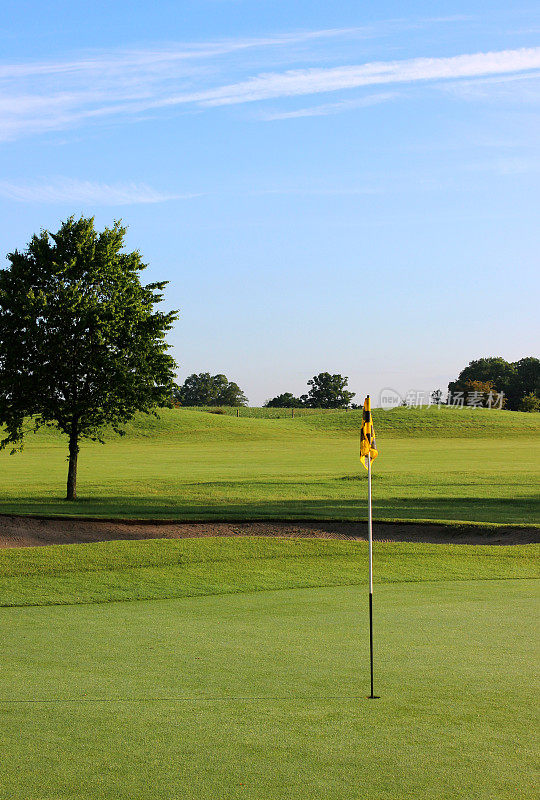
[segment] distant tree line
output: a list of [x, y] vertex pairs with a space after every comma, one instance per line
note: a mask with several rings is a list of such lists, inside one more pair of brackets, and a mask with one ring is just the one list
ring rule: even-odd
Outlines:
[[[447, 398], [439, 388], [431, 394], [431, 404], [453, 403], [458, 396], [462, 405], [524, 411], [540, 411], [540, 358], [527, 357], [515, 362], [507, 362], [501, 357], [490, 357], [472, 361], [460, 373], [456, 380], [449, 383]], [[292, 392], [284, 392], [268, 400], [264, 405], [269, 408], [319, 408], [332, 409], [359, 408], [353, 401], [355, 393], [348, 390], [348, 377], [327, 372], [322, 372], [307, 381], [308, 391], [296, 397]], [[182, 385], [174, 389], [174, 400], [180, 406], [247, 406], [247, 398], [239, 386], [222, 374], [213, 376], [207, 373], [189, 375]]]
[[508, 362], [501, 357], [489, 357], [471, 361], [468, 366], [463, 369], [456, 380], [449, 383], [448, 387], [449, 395], [454, 396], [457, 392], [462, 392], [466, 403], [469, 396], [473, 394], [477, 397], [481, 394], [487, 396], [490, 391], [496, 393], [503, 393], [503, 407], [509, 410], [530, 411], [540, 411], [540, 359], [533, 357], [526, 357], [514, 362]]
[[247, 399], [240, 387], [234, 381], [229, 381], [225, 375], [219, 374], [212, 376], [209, 372], [189, 375], [181, 386], [176, 386], [173, 391], [173, 399], [180, 406], [229, 406], [238, 407], [247, 405]]
[[[181, 385], [174, 386], [173, 399], [176, 404], [182, 406], [226, 406], [239, 407], [247, 405], [247, 398], [238, 385], [222, 374], [212, 376], [209, 372], [189, 375]], [[356, 394], [347, 390], [348, 378], [341, 375], [324, 372], [315, 376], [307, 382], [309, 391], [297, 398], [290, 392], [283, 393], [267, 401], [264, 407], [277, 408], [339, 408], [356, 407], [351, 401]]]
[[[431, 394], [431, 403], [439, 405], [448, 402], [452, 404], [455, 398], [460, 397], [463, 405], [500, 408], [523, 411], [540, 411], [540, 359], [527, 357], [515, 362], [507, 362], [501, 357], [491, 357], [472, 361], [460, 373], [457, 379], [448, 384], [448, 398], [444, 397], [442, 390], [438, 389]], [[264, 405], [270, 408], [321, 408], [330, 409], [359, 408], [353, 401], [355, 393], [348, 390], [348, 377], [327, 372], [322, 372], [307, 381], [308, 391], [297, 397], [291, 392], [284, 392], [268, 400]], [[236, 382], [230, 381], [222, 374], [199, 373], [188, 376], [183, 384], [174, 388], [174, 401], [180, 406], [229, 406], [238, 407], [247, 405], [247, 398]]]
[[264, 407], [309, 408], [328, 408], [332, 409], [355, 407], [351, 402], [356, 393], [347, 390], [348, 378], [338, 374], [331, 374], [323, 371], [308, 381], [309, 391], [299, 397], [295, 397], [292, 393], [288, 392], [279, 395], [267, 401]]

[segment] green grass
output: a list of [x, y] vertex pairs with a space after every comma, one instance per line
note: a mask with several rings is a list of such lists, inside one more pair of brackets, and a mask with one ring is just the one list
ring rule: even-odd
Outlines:
[[[0, 674], [0, 744], [3, 756], [0, 798], [12, 800], [156, 800], [175, 798], [190, 800], [310, 800], [323, 797], [327, 800], [511, 800], [534, 797], [537, 611], [538, 596], [533, 546], [399, 545], [375, 544], [375, 652], [377, 701], [369, 701], [366, 598], [366, 547], [355, 542], [251, 539], [124, 542], [14, 550], [0, 553], [0, 590], [3, 603], [22, 603], [23, 607], [0, 608], [2, 667]], [[114, 602], [121, 597], [160, 597], [164, 599]]]
[[[352, 541], [254, 538], [210, 538], [89, 544], [0, 550], [0, 628], [2, 632], [0, 683], [1, 800], [238, 800], [360, 800], [516, 800], [534, 797], [535, 720], [538, 586], [538, 547], [375, 543], [376, 701], [367, 701], [366, 543]], [[222, 415], [185, 410], [164, 412], [161, 419], [137, 417], [121, 440], [82, 447], [79, 479], [81, 502], [67, 506], [61, 499], [65, 476], [65, 441], [52, 430], [31, 437], [23, 455], [1, 454], [0, 512], [196, 519], [297, 518], [352, 519], [365, 517], [366, 479], [358, 460], [358, 413], [313, 414], [291, 418]], [[381, 455], [374, 468], [375, 518], [539, 524], [537, 485], [540, 460], [540, 416], [499, 412], [400, 409], [375, 415]]]
[[199, 411], [203, 410], [207, 413], [245, 418], [271, 419], [296, 417], [317, 414], [349, 413], [346, 409], [324, 409], [302, 408], [295, 408], [294, 411], [290, 408], [245, 407], [237, 407], [223, 406], [219, 407], [211, 406], [199, 406], [197, 407], [181, 407], [180, 411], [193, 410]]
[[[362, 411], [310, 409], [297, 409], [293, 420], [289, 409], [239, 408], [240, 418], [236, 417], [237, 408], [223, 408], [224, 414], [213, 413], [211, 408], [192, 408], [160, 409], [158, 416], [138, 414], [125, 428], [128, 439], [162, 438], [171, 441], [188, 437], [198, 440], [209, 438], [221, 441], [237, 441], [263, 438], [293, 440], [304, 437], [314, 431], [349, 437], [358, 434], [362, 421]], [[404, 438], [414, 435], [425, 437], [488, 437], [540, 436], [540, 414], [448, 407], [398, 408], [389, 410], [373, 409], [373, 415], [377, 436]], [[35, 437], [38, 441], [64, 442], [65, 438], [53, 428], [44, 428]], [[30, 433], [30, 441], [34, 435]]]
[[[181, 597], [276, 589], [357, 584], [363, 581], [367, 554], [367, 542], [329, 540], [209, 537], [204, 539], [121, 541], [36, 548], [17, 548], [0, 551], [0, 606], [72, 604]], [[376, 544], [375, 567], [378, 583], [449, 580], [538, 578], [538, 546], [473, 546], [382, 542]]]
[[[128, 426], [125, 438], [111, 437], [106, 445], [84, 444], [80, 455], [78, 503], [67, 505], [63, 499], [66, 474], [65, 439], [52, 429], [30, 436], [23, 454], [0, 453], [0, 513], [198, 520], [217, 519], [365, 519], [366, 475], [358, 460], [358, 431], [360, 412], [313, 414], [291, 419], [223, 416], [185, 409], [162, 412], [160, 419], [139, 416]], [[374, 513], [378, 519], [465, 521], [489, 523], [540, 524], [540, 503], [536, 488], [540, 471], [540, 415], [498, 411], [435, 409], [400, 409], [374, 412], [380, 455], [374, 467]]]

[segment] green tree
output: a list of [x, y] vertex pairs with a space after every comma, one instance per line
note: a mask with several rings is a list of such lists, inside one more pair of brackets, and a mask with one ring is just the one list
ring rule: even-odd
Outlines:
[[533, 392], [530, 392], [522, 398], [520, 403], [519, 410], [525, 412], [540, 412], [540, 396], [539, 396]]
[[521, 403], [524, 398], [532, 393], [540, 397], [540, 359], [533, 357], [525, 357], [514, 363], [515, 377], [511, 385], [508, 390], [509, 400], [515, 408], [520, 408]]
[[530, 392], [540, 394], [540, 360], [533, 357], [527, 357], [511, 364], [501, 357], [490, 357], [471, 361], [468, 366], [463, 369], [456, 380], [450, 383], [448, 387], [450, 393], [467, 391], [467, 381], [491, 382], [494, 392], [503, 393], [505, 398], [505, 407], [511, 410], [517, 410], [522, 399]]
[[247, 398], [236, 383], [228, 380], [224, 374], [212, 376], [208, 373], [201, 373], [188, 376], [182, 385], [175, 390], [175, 398], [182, 406], [215, 406], [222, 405], [238, 407], [247, 405]]
[[467, 380], [465, 383], [464, 401], [465, 405], [472, 407], [489, 408], [495, 406], [498, 408], [505, 408], [507, 401], [505, 396], [500, 397], [499, 393], [495, 389], [492, 381]]
[[441, 389], [436, 389], [438, 390], [434, 390], [431, 394], [431, 400], [432, 404], [437, 405], [442, 405], [444, 402], [443, 397], [443, 393]]
[[138, 251], [123, 252], [126, 229], [118, 222], [100, 232], [96, 231], [93, 218], [70, 217], [55, 234], [45, 231], [33, 236], [26, 250], [8, 254], [9, 268], [0, 271], [0, 423], [6, 427], [0, 447], [13, 446], [12, 452], [22, 448], [24, 435], [30, 427], [53, 426], [69, 436], [68, 457], [67, 501], [76, 499], [77, 463], [81, 440], [86, 438], [103, 443], [104, 425], [121, 434], [121, 425], [131, 419], [137, 411], [153, 414], [156, 407], [170, 405], [175, 366], [164, 337], [178, 315], [176, 311], [165, 313], [154, 309], [161, 299], [165, 281], [141, 285], [140, 273], [145, 267]]
[[301, 397], [306, 405], [313, 408], [345, 408], [349, 406], [355, 393], [348, 391], [346, 388], [348, 384], [348, 377], [344, 377], [339, 374], [331, 374], [323, 371], [307, 382], [310, 387], [308, 394]]
[[269, 400], [265, 403], [265, 407], [284, 408], [298, 408], [304, 405], [303, 401], [289, 392], [285, 392]]
[[506, 396], [509, 385], [515, 376], [515, 370], [514, 366], [501, 357], [489, 357], [471, 361], [460, 373], [457, 380], [449, 383], [448, 389], [451, 394], [467, 391], [467, 382], [472, 381], [491, 382], [495, 392], [499, 392], [503, 391]]

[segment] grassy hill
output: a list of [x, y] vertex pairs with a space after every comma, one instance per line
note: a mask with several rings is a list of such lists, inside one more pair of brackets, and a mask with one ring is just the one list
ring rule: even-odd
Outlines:
[[[180, 519], [365, 519], [366, 487], [365, 472], [358, 461], [358, 434], [361, 423], [361, 411], [310, 413], [292, 417], [266, 416], [267, 409], [241, 409], [240, 413], [260, 411], [260, 415], [215, 414], [198, 408], [161, 410], [159, 417], [139, 415], [127, 426], [124, 438], [111, 433], [105, 446], [86, 442], [81, 449], [79, 473], [79, 503], [64, 503], [66, 437], [51, 429], [29, 435], [23, 454], [0, 453], [0, 512]], [[398, 409], [373, 412], [381, 456], [374, 466], [374, 507], [377, 518], [539, 524], [540, 508], [537, 489], [540, 467], [540, 414], [470, 409]]]
[[[317, 433], [347, 438], [358, 435], [362, 422], [362, 411], [302, 409], [292, 418], [288, 409], [285, 417], [283, 409], [241, 408], [239, 418], [234, 408], [220, 409], [226, 413], [216, 413], [215, 409], [196, 408], [160, 409], [158, 416], [139, 414], [125, 428], [127, 439], [202, 440], [251, 440], [304, 437]], [[540, 436], [540, 414], [481, 409], [433, 407], [424, 409], [416, 408], [375, 409], [373, 415], [377, 436], [381, 438], [440, 437], [466, 437], [495, 438], [521, 436]], [[53, 429], [41, 429], [38, 433], [29, 435], [39, 441], [59, 442], [64, 440], [64, 436]], [[112, 439], [117, 437], [111, 430], [108, 435]]]
[[[397, 408], [389, 410], [375, 409], [373, 415], [376, 433], [379, 438], [408, 438], [412, 436], [429, 437], [480, 437], [491, 438], [511, 436], [540, 436], [540, 414], [528, 414], [516, 412], [482, 409], [433, 407], [424, 409], [420, 408]], [[362, 411], [355, 411], [326, 415], [320, 414], [299, 418], [299, 423], [319, 431], [330, 432], [346, 436], [358, 434], [362, 421]]]
[[[292, 418], [288, 409], [285, 417], [282, 409], [248, 408], [239, 409], [240, 416], [236, 418], [236, 409], [227, 409], [228, 413], [218, 414], [208, 409], [161, 409], [158, 418], [139, 414], [125, 429], [130, 437], [163, 436], [170, 438], [198, 437], [205, 438], [210, 435], [220, 438], [286, 438], [305, 435], [306, 430], [346, 437], [358, 435], [362, 422], [362, 411], [303, 409]], [[492, 438], [507, 436], [540, 436], [540, 414], [464, 408], [458, 409], [441, 407], [428, 409], [402, 408], [387, 410], [375, 409], [373, 415], [377, 435], [381, 437], [406, 438], [415, 435], [434, 437], [459, 437], [468, 436]]]

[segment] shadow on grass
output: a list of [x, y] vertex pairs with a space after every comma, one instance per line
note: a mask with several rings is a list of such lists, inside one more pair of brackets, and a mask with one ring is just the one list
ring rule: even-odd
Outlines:
[[[153, 497], [149, 496], [129, 497], [104, 495], [99, 497], [83, 497], [71, 504], [60, 498], [21, 497], [17, 499], [0, 499], [0, 514], [108, 518], [152, 520], [202, 521], [297, 520], [325, 520], [346, 521], [365, 520], [367, 512], [365, 498], [315, 499], [244, 501], [217, 500], [203, 503], [171, 496]], [[516, 498], [470, 498], [459, 496], [435, 498], [402, 497], [374, 500], [373, 506], [374, 518], [384, 520], [439, 520], [515, 524], [540, 524], [540, 498], [533, 494]]]

